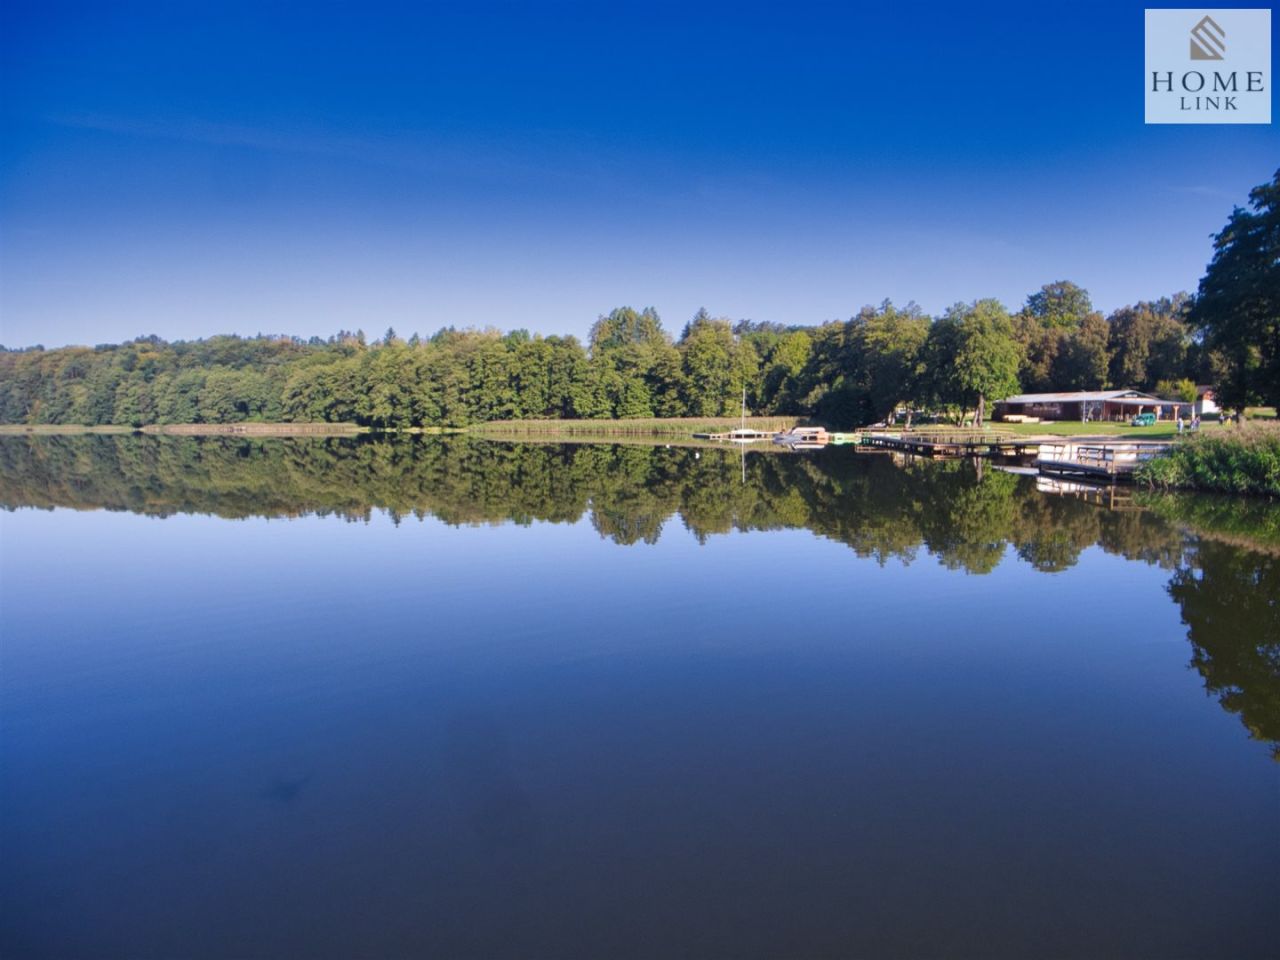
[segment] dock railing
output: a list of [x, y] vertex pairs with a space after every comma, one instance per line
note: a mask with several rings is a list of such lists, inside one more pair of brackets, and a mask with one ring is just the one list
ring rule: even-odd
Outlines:
[[1006, 430], [949, 427], [929, 425], [902, 432], [903, 439], [916, 439], [934, 443], [964, 445], [1008, 443], [1019, 439], [1019, 434]]
[[1037, 462], [1041, 467], [1062, 470], [1078, 469], [1082, 472], [1116, 475], [1132, 473], [1139, 464], [1160, 455], [1168, 450], [1172, 444], [1144, 442], [1087, 442], [1066, 441], [1041, 443]]

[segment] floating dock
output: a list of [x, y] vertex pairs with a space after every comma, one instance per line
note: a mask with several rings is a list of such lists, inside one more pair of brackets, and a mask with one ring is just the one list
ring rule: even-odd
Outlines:
[[928, 430], [897, 433], [863, 433], [860, 447], [937, 459], [983, 457], [1020, 461], [1033, 466], [1037, 474], [1094, 483], [1111, 483], [1130, 480], [1140, 464], [1169, 450], [1172, 442], [1113, 439], [1105, 437], [1066, 437], [1051, 435], [1027, 436], [996, 430]]
[[1135, 471], [1140, 464], [1168, 451], [1173, 445], [1168, 442], [1136, 441], [1110, 441], [1094, 439], [1069, 440], [1065, 439], [1052, 442], [1041, 442], [1036, 464], [1040, 473], [1052, 476], [1108, 483], [1132, 479]]

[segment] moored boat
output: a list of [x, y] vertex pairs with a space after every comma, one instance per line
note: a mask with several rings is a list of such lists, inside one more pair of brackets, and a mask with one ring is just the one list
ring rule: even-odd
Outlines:
[[776, 434], [773, 438], [773, 443], [795, 446], [803, 444], [807, 448], [821, 447], [831, 441], [831, 435], [822, 427], [797, 426], [788, 431]]

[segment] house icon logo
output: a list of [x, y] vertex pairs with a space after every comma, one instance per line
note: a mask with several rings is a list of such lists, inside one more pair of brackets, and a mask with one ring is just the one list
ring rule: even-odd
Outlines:
[[1144, 117], [1147, 124], [1271, 124], [1273, 94], [1271, 9], [1146, 9], [1144, 13]]
[[1225, 31], [1210, 16], [1206, 15], [1191, 29], [1190, 42], [1190, 59], [1204, 61], [1222, 61], [1225, 53]]

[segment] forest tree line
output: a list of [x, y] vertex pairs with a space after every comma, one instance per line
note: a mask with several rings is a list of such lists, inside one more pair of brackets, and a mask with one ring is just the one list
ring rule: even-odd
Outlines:
[[1123, 308], [1106, 318], [1092, 309], [1087, 292], [1064, 281], [1044, 287], [1015, 315], [994, 299], [956, 306], [934, 320], [914, 305], [865, 307], [849, 320], [808, 327], [713, 318], [702, 309], [673, 340], [653, 309], [618, 308], [596, 321], [585, 344], [571, 336], [538, 336], [522, 331], [444, 329], [429, 338], [400, 338], [393, 329], [371, 342], [360, 332], [317, 338], [220, 336], [172, 344], [152, 335], [125, 344], [0, 352], [0, 423], [113, 424], [267, 422], [352, 422], [377, 428], [468, 424], [498, 419], [671, 417], [737, 415], [744, 391], [750, 413], [810, 416], [844, 425], [875, 422], [900, 406], [965, 409], [1016, 390], [1095, 389], [1114, 384], [1156, 391], [1193, 388], [1212, 367], [1187, 321], [1188, 298], [1180, 296]]
[[1280, 402], [1280, 170], [1274, 180], [1250, 193], [1251, 209], [1237, 208], [1215, 242], [1214, 255], [1195, 297], [1182, 294], [1123, 307], [1106, 316], [1094, 309], [1087, 291], [1068, 280], [1051, 283], [1032, 293], [1015, 313], [993, 298], [958, 304], [932, 319], [914, 304], [866, 306], [850, 319], [812, 326], [717, 319], [701, 309], [674, 338], [654, 310], [620, 307], [598, 318], [584, 344], [574, 337], [446, 328], [431, 336], [402, 338], [390, 329], [372, 342], [360, 331], [307, 340], [287, 336], [221, 337], [169, 343], [153, 335], [118, 345], [0, 350], [0, 422], [12, 424], [114, 424], [268, 422], [351, 422], [376, 428], [464, 425], [503, 418], [634, 418], [737, 415], [743, 399], [752, 414], [810, 416], [843, 427], [882, 421], [900, 406], [958, 414], [971, 409], [980, 422], [990, 402], [1018, 392], [1135, 388], [1173, 399], [1194, 400], [1196, 383], [1214, 384], [1225, 407]]

